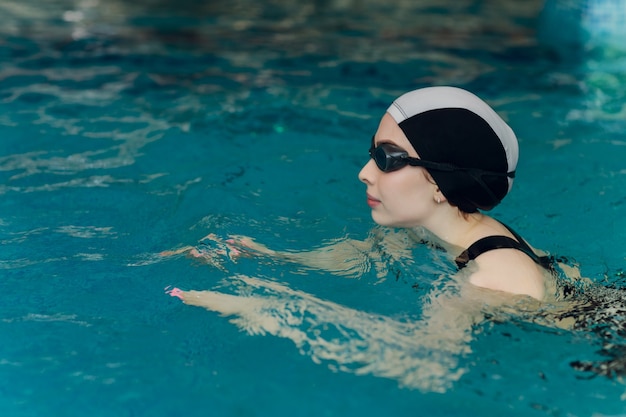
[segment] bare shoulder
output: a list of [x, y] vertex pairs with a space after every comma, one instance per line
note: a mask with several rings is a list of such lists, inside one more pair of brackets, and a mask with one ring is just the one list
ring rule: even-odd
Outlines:
[[498, 249], [485, 252], [476, 258], [473, 272], [470, 277], [470, 283], [480, 287], [516, 294], [527, 295], [540, 300], [545, 296], [545, 271], [523, 252], [515, 249]]

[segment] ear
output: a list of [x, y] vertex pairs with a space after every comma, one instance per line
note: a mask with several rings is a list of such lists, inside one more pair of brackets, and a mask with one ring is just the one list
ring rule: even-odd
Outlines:
[[442, 203], [447, 201], [446, 197], [443, 194], [439, 188], [436, 188], [433, 197], [434, 201], [438, 204]]

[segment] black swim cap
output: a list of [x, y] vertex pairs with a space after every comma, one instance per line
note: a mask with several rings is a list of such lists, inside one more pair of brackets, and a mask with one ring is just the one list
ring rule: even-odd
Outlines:
[[459, 169], [442, 171], [433, 169], [427, 169], [441, 191], [451, 205], [458, 207], [463, 212], [472, 213], [478, 210], [489, 210], [498, 205], [511, 188], [518, 159], [518, 143], [514, 132], [487, 103], [468, 91], [453, 87], [429, 87], [408, 92], [394, 101], [387, 111], [399, 125], [421, 159], [455, 165]]

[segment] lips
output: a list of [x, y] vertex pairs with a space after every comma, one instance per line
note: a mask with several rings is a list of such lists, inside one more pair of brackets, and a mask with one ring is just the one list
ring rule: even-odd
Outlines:
[[373, 197], [369, 194], [367, 194], [367, 204], [372, 208], [373, 208], [381, 204], [381, 201]]

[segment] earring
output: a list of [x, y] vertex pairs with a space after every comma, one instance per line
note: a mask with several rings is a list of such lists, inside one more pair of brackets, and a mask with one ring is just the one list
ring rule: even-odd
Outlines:
[[441, 199], [442, 198], [438, 197], [436, 199], [437, 204], [440, 204], [441, 203]]

